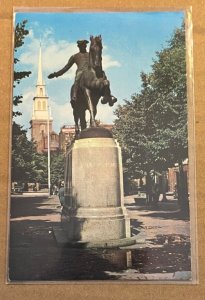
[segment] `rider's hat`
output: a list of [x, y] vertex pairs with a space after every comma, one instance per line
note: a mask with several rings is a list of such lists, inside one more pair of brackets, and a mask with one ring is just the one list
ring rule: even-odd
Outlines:
[[90, 41], [84, 40], [78, 40], [77, 42], [77, 46], [87, 45], [89, 42]]

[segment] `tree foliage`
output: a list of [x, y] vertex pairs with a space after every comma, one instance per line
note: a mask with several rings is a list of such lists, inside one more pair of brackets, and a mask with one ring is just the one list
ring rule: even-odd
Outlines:
[[19, 125], [14, 122], [13, 123], [12, 145], [12, 160], [11, 177], [12, 181], [23, 182], [32, 182], [33, 178], [34, 176], [35, 178], [35, 169], [33, 165], [33, 158], [36, 152], [35, 144], [27, 139], [26, 132], [26, 130], [23, 130], [22, 126]]
[[51, 158], [51, 163], [50, 167], [51, 171], [51, 184], [55, 184], [57, 185], [60, 181], [64, 180], [64, 171], [65, 157], [63, 153], [62, 152], [58, 152], [56, 153], [52, 153]]
[[[34, 141], [29, 141], [26, 135], [26, 131], [19, 125], [13, 122], [12, 146], [12, 159], [11, 178], [13, 182], [23, 183], [28, 182], [47, 184], [48, 180], [48, 157], [47, 153], [38, 153], [36, 150], [36, 145]], [[64, 154], [60, 152], [58, 153], [51, 153], [51, 163], [50, 167], [51, 177], [51, 184], [57, 183], [64, 178]]]
[[[43, 183], [47, 183], [48, 179], [48, 158], [47, 153], [38, 153], [36, 149], [36, 145], [34, 141], [29, 141], [26, 135], [26, 130], [24, 130], [22, 126], [13, 121], [12, 136], [12, 166], [11, 177], [12, 181], [16, 181], [20, 183], [33, 182]], [[62, 153], [51, 153], [51, 183], [54, 183], [58, 181], [63, 179], [64, 175], [64, 157]], [[27, 21], [25, 20], [16, 25], [15, 32], [15, 40], [14, 51], [16, 55], [18, 49], [23, 46], [25, 37], [30, 33], [26, 28]], [[16, 57], [14, 57], [15, 70], [14, 71], [14, 91], [17, 84], [20, 84], [22, 79], [29, 76], [32, 73], [29, 71], [19, 71], [16, 64], [20, 64], [20, 60]], [[14, 106], [18, 106], [22, 102], [23, 96], [21, 95], [14, 95], [13, 102]], [[17, 111], [13, 113], [13, 118], [21, 114], [21, 113]]]
[[124, 170], [129, 178], [136, 178], [149, 173], [152, 169], [161, 172], [172, 166], [176, 163], [182, 164], [183, 160], [188, 157], [187, 132], [187, 93], [186, 80], [185, 27], [183, 23], [182, 27], [177, 29], [165, 47], [161, 51], [156, 53], [156, 58], [153, 60], [152, 71], [147, 74], [143, 72], [141, 74], [142, 88], [139, 94], [133, 94], [130, 101], [126, 101], [124, 105], [119, 106], [115, 112], [117, 117], [113, 131], [115, 136], [121, 144], [123, 155]]
[[[12, 130], [12, 156], [11, 173], [11, 177], [12, 181], [24, 182], [28, 182], [32, 180], [36, 176], [35, 167], [33, 161], [33, 159], [36, 154], [36, 146], [32, 141], [28, 141], [26, 134], [26, 130], [24, 130], [22, 126], [18, 125], [15, 121], [13, 121]], [[15, 37], [14, 52], [16, 53], [19, 47], [20, 47], [24, 44], [24, 40], [25, 36], [29, 33], [25, 27], [27, 22], [26, 20], [17, 24], [15, 28]], [[31, 72], [25, 71], [17, 71], [16, 64], [20, 62], [18, 58], [14, 57], [14, 62], [15, 66], [14, 71], [14, 81], [13, 86], [15, 91], [16, 84], [19, 84], [23, 78], [29, 76]], [[13, 105], [18, 106], [22, 101], [22, 95], [15, 95], [13, 99]], [[13, 118], [22, 114], [18, 111], [13, 113]]]
[[[17, 84], [19, 84], [23, 78], [29, 77], [28, 76], [32, 73], [29, 71], [23, 71], [17, 70], [17, 65], [19, 62], [19, 60], [15, 55], [17, 52], [19, 47], [21, 47], [24, 43], [24, 41], [25, 37], [29, 34], [29, 32], [26, 28], [26, 26], [27, 20], [25, 20], [20, 23], [17, 24], [15, 28], [14, 50], [14, 79], [13, 87], [15, 88]], [[14, 95], [13, 100], [13, 104], [14, 106], [18, 106], [22, 101], [23, 96], [21, 95]], [[17, 116], [22, 114], [18, 111], [14, 111], [16, 112], [13, 112], [13, 116]]]

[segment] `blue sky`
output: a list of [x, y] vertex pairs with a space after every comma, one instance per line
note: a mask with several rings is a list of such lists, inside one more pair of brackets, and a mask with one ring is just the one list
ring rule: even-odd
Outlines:
[[86, 12], [82, 13], [77, 12], [59, 13], [27, 13], [19, 12], [15, 14], [15, 24], [25, 19], [28, 20], [27, 27], [29, 30], [29, 34], [25, 39], [24, 45], [19, 49], [17, 54], [20, 61], [18, 65], [18, 69], [32, 71], [32, 75], [22, 81], [14, 93], [22, 93], [24, 97], [23, 103], [17, 108], [24, 114], [20, 117], [16, 117], [16, 121], [28, 129], [32, 113], [33, 98], [35, 93], [35, 87], [37, 80], [37, 69], [40, 40], [42, 45], [43, 69], [43, 75], [46, 86], [46, 90], [49, 98], [53, 119], [53, 128], [58, 133], [64, 124], [73, 124], [72, 110], [69, 101], [70, 88], [74, 80], [76, 67], [74, 67], [61, 77], [48, 81], [47, 76], [52, 72], [61, 69], [67, 62], [70, 56], [78, 52], [76, 41], [80, 39], [89, 39], [90, 35], [102, 35], [103, 45], [103, 67], [110, 82], [112, 94], [118, 98], [118, 102], [112, 108], [107, 105], [98, 104], [98, 110], [97, 119], [104, 123], [112, 123], [115, 117], [113, 113], [118, 104], [123, 104], [124, 99], [130, 99], [132, 94], [140, 92], [141, 86], [140, 74], [142, 71], [147, 72], [151, 71], [151, 66], [155, 57], [156, 59], [156, 52], [166, 47], [168, 41], [176, 28], [181, 26], [184, 16], [184, 11], [177, 12], [95, 12], [90, 13]]

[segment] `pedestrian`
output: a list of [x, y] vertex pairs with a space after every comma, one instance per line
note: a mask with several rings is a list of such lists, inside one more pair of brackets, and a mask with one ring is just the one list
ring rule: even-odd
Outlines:
[[154, 183], [153, 188], [153, 206], [156, 207], [158, 205], [160, 193], [159, 185], [158, 183]]
[[60, 200], [61, 207], [62, 209], [65, 203], [64, 190], [64, 181], [62, 181], [60, 185], [60, 187], [58, 193], [59, 200]]
[[53, 195], [57, 195], [58, 193], [58, 189], [57, 185], [54, 185], [53, 188]]

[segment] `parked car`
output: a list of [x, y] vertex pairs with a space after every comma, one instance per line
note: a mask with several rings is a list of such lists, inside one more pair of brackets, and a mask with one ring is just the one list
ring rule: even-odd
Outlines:
[[23, 194], [23, 187], [21, 186], [15, 186], [11, 191], [12, 194]]

